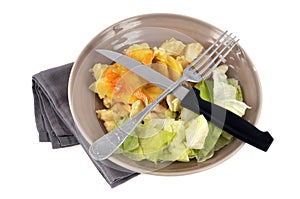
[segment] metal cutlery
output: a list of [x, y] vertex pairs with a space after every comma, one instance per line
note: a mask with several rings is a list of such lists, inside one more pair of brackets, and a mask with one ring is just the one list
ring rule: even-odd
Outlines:
[[199, 94], [199, 90], [195, 89], [190, 90], [182, 86], [181, 83], [185, 81], [198, 82], [209, 76], [212, 72], [228, 54], [237, 43], [238, 39], [232, 38], [225, 31], [211, 46], [185, 69], [182, 78], [174, 82], [148, 67], [143, 65], [139, 62], [126, 56], [112, 51], [104, 50], [98, 50], [96, 51], [128, 68], [133, 72], [138, 74], [145, 79], [165, 89], [165, 91], [149, 105], [132, 118], [100, 138], [91, 145], [90, 149], [90, 153], [93, 158], [97, 160], [102, 160], [107, 158], [115, 151], [142, 120], [154, 107], [158, 103], [168, 94], [171, 92], [181, 100], [181, 105], [199, 114], [202, 114], [209, 120], [217, 126], [223, 129], [229, 133], [245, 142], [262, 150], [267, 151], [273, 140], [273, 139], [269, 133], [260, 131], [256, 127], [240, 117], [229, 111], [221, 107], [201, 99]]

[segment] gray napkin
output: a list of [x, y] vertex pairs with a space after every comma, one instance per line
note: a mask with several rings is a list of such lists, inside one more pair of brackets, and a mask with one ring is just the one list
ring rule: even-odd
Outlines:
[[[65, 65], [43, 71], [32, 76], [32, 87], [34, 99], [34, 106], [36, 125], [39, 135], [39, 142], [52, 142], [52, 148], [57, 148], [66, 147], [78, 144], [81, 144], [84, 149], [87, 153], [89, 155], [88, 151], [89, 145], [76, 127], [71, 114], [68, 102], [68, 82], [69, 76], [73, 63], [70, 63]], [[89, 156], [96, 167], [112, 188], [130, 179], [138, 174], [115, 165], [111, 162], [100, 162], [94, 160]]]

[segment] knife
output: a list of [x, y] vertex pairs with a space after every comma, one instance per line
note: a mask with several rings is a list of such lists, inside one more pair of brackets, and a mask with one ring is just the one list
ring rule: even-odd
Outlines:
[[[261, 150], [266, 151], [268, 150], [273, 141], [273, 138], [268, 131], [262, 131], [257, 128], [252, 124], [241, 117], [222, 107], [204, 100], [200, 96], [200, 92], [197, 88], [188, 89], [182, 86], [178, 86], [172, 93], [176, 97], [181, 100], [181, 106], [186, 108], [198, 114], [202, 114], [208, 120], [218, 127], [224, 130], [228, 133], [244, 142], [249, 144]], [[97, 52], [103, 55], [113, 61], [118, 63], [127, 68], [131, 71], [137, 74], [146, 80], [158, 86], [163, 89], [165, 89], [172, 85], [174, 82], [151, 68], [131, 58], [120, 53], [108, 50], [102, 49], [96, 49], [96, 53]]]

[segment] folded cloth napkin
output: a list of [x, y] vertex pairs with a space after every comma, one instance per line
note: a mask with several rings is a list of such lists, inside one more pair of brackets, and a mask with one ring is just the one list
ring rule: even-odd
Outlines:
[[[76, 127], [71, 114], [68, 101], [68, 82], [69, 76], [73, 63], [70, 63], [65, 65], [43, 71], [32, 76], [32, 87], [34, 99], [34, 106], [36, 125], [39, 135], [39, 141], [44, 142], [51, 142], [53, 148], [57, 148], [66, 147], [78, 144], [81, 144], [88, 155], [89, 143], [85, 140]], [[104, 162], [96, 161], [89, 156], [96, 167], [112, 188], [130, 179], [138, 174], [115, 165], [111, 162]]]

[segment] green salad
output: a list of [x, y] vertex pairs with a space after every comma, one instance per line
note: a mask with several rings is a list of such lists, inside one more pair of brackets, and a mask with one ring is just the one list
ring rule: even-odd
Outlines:
[[[213, 156], [214, 152], [221, 149], [232, 141], [232, 136], [208, 121], [204, 117], [180, 106], [180, 101], [172, 95], [170, 95], [162, 102], [144, 119], [119, 148], [116, 153], [122, 154], [136, 161], [147, 160], [157, 163], [161, 161], [175, 161], [188, 162], [194, 158], [199, 162], [205, 161]], [[150, 103], [163, 91], [150, 83], [145, 83], [139, 76], [132, 74], [128, 74], [128, 70], [114, 62], [114, 65], [96, 64], [91, 71], [92, 71], [96, 80], [90, 87], [103, 101], [105, 108], [100, 110], [96, 110], [98, 118], [103, 121], [108, 132], [119, 124], [126, 121], [126, 118], [133, 116]], [[158, 71], [165, 75], [174, 81], [180, 77], [180, 72], [201, 53], [203, 47], [200, 43], [184, 44], [180, 41], [174, 39], [170, 39], [164, 43], [158, 48], [150, 48], [147, 44], [135, 45], [124, 53], [147, 65], [151, 64], [152, 62], [159, 63], [161, 67]], [[200, 92], [200, 97], [205, 100], [212, 102], [227, 109], [240, 116], [244, 115], [249, 106], [243, 102], [243, 97], [241, 88], [237, 80], [232, 78], [228, 78], [226, 74], [228, 66], [224, 64], [220, 66], [213, 72], [212, 77], [194, 85]], [[177, 73], [171, 73], [170, 69], [177, 71]], [[137, 83], [143, 86], [136, 87]]]
[[[203, 115], [198, 115], [188, 109], [182, 108], [177, 118], [170, 114], [168, 118], [164, 119], [154, 119], [148, 120], [138, 126], [134, 132], [129, 136], [121, 146], [118, 153], [122, 153], [134, 160], [138, 161], [146, 159], [156, 163], [159, 161], [177, 161], [188, 162], [192, 159], [196, 158], [199, 163], [213, 156], [214, 152], [229, 144], [232, 140], [232, 136], [205, 119]], [[243, 102], [242, 92], [237, 80], [233, 79], [227, 79], [225, 73], [228, 67], [225, 64], [217, 68], [213, 74], [213, 78], [205, 80], [195, 85], [200, 91], [201, 98], [224, 107], [240, 116], [244, 115], [246, 109], [250, 107]]]

